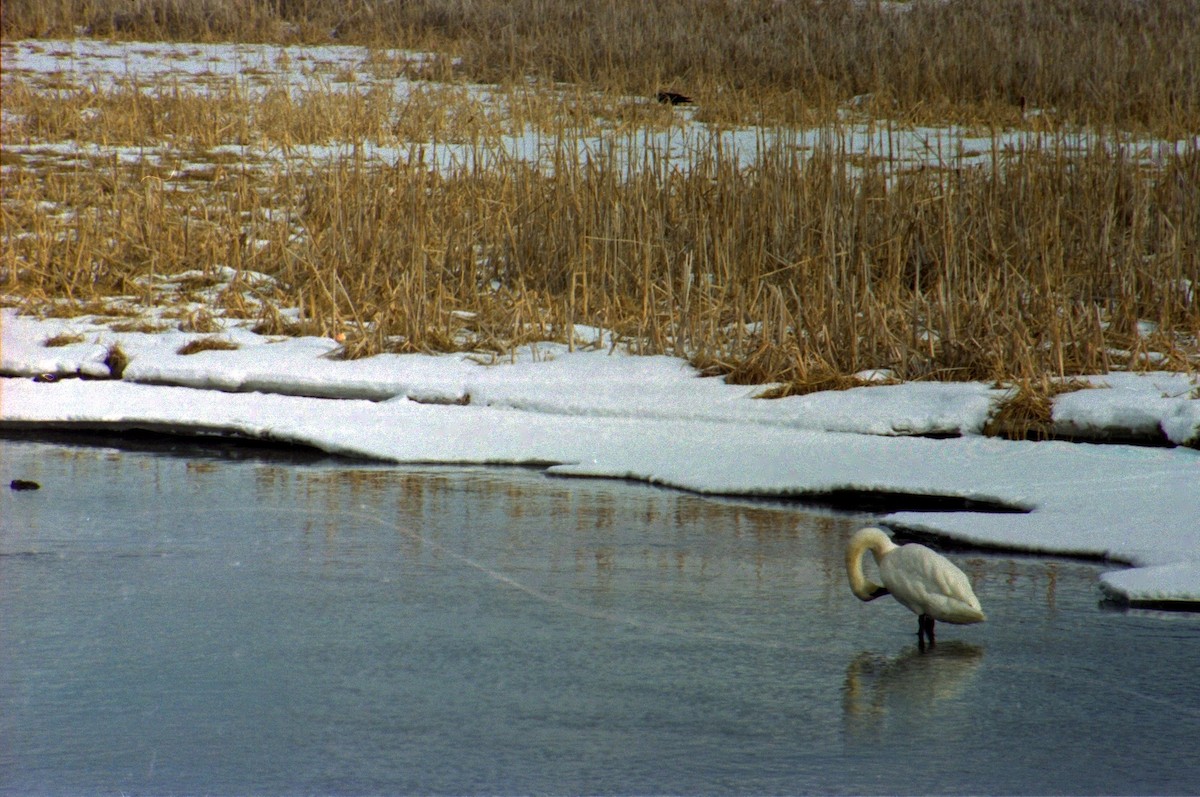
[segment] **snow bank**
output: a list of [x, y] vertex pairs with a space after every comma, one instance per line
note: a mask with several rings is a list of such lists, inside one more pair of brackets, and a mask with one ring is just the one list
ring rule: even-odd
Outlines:
[[1161, 434], [1163, 439], [1178, 445], [1197, 445], [1200, 440], [1200, 389], [1194, 376], [1171, 373], [1115, 373], [1087, 379], [1096, 388], [1061, 395], [1054, 404], [1053, 417], [1056, 430], [1065, 435], [1147, 438]]
[[[319, 338], [272, 339], [230, 326], [218, 335], [239, 348], [178, 354], [185, 343], [212, 335], [116, 333], [86, 320], [36, 320], [0, 310], [0, 394], [0, 426], [71, 426], [236, 435], [312, 446], [332, 453], [402, 463], [539, 463], [555, 475], [637, 479], [701, 493], [781, 497], [866, 493], [951, 497], [1009, 507], [1013, 513], [893, 511], [882, 521], [978, 544], [1027, 551], [1095, 556], [1138, 566], [1104, 575], [1105, 591], [1131, 601], [1200, 601], [1200, 451], [1187, 448], [1018, 442], [982, 437], [981, 429], [1004, 392], [982, 384], [917, 384], [878, 386], [769, 401], [754, 399], [757, 389], [701, 377], [683, 361], [666, 357], [634, 357], [606, 349], [570, 351], [562, 344], [540, 344], [489, 366], [464, 355], [385, 355], [357, 361], [337, 360], [337, 343]], [[1054, 420], [1096, 439], [1112, 428], [1159, 429], [1165, 438], [1180, 442], [1200, 437], [1200, 402], [1195, 381], [1177, 373], [1094, 377], [1096, 387], [1058, 397]], [[108, 377], [107, 359], [116, 345], [128, 360], [121, 379], [34, 381], [32, 375]], [[47, 349], [44, 341], [65, 335], [75, 342]]]
[[1121, 600], [1127, 601], [1135, 605], [1162, 606], [1193, 609], [1196, 601], [1196, 586], [1200, 581], [1200, 562], [1197, 557], [1191, 560], [1164, 565], [1134, 568], [1101, 574], [1101, 585], [1105, 592]]

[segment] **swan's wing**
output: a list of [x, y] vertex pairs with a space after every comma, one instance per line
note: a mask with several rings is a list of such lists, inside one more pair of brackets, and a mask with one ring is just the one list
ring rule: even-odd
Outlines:
[[985, 619], [980, 604], [965, 574], [949, 560], [924, 546], [911, 544], [899, 548], [888, 555], [880, 569], [885, 584], [899, 602], [917, 614], [928, 614], [936, 619], [954, 623], [973, 623]]

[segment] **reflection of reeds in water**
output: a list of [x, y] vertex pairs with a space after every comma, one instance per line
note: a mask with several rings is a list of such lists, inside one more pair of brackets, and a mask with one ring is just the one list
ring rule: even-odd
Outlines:
[[958, 641], [948, 641], [936, 645], [922, 653], [915, 646], [892, 658], [864, 651], [853, 658], [847, 668], [843, 689], [843, 707], [846, 732], [854, 736], [876, 736], [883, 730], [890, 717], [905, 718], [925, 716], [937, 711], [939, 705], [957, 698], [971, 681], [985, 653], [982, 647]]
[[[615, 492], [610, 482], [524, 478], [521, 471], [482, 469], [460, 472], [435, 468], [413, 470], [345, 465], [334, 469], [259, 468], [254, 472], [259, 499], [293, 507], [300, 517], [295, 524], [315, 540], [331, 541], [356, 524], [391, 529], [404, 539], [405, 551], [414, 558], [429, 550], [427, 529], [441, 526], [449, 515], [461, 514], [465, 527], [473, 530], [463, 539], [486, 538], [486, 547], [496, 544], [498, 569], [506, 568], [502, 557], [541, 548], [551, 572], [574, 571], [579, 581], [603, 592], [613, 587], [613, 576], [623, 569], [657, 574], [661, 581], [694, 587], [723, 576], [752, 579], [759, 585], [797, 578], [796, 545], [818, 552], [802, 560], [799, 576], [811, 584], [820, 584], [826, 601], [841, 601], [844, 578], [839, 563], [845, 520], [804, 514], [792, 508], [713, 500], [656, 488], [622, 485]], [[629, 545], [625, 533], [631, 527], [662, 535], [657, 544]], [[696, 529], [722, 529], [710, 545], [690, 541]], [[487, 507], [484, 513], [464, 513], [469, 507]]]
[[995, 558], [971, 558], [964, 561], [964, 570], [980, 595], [1002, 592], [1023, 596], [1026, 600], [1042, 603], [1051, 614], [1056, 613], [1061, 580], [1083, 579], [1090, 582], [1096, 578], [1098, 568], [1096, 563], [1086, 561], [1015, 559], [1003, 560]]

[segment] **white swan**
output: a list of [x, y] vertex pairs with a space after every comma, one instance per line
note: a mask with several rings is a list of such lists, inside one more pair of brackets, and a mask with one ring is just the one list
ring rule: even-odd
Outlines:
[[[931, 645], [934, 641], [934, 627], [936, 619], [956, 624], [969, 624], [985, 621], [985, 615], [966, 575], [950, 561], [927, 547], [917, 544], [898, 546], [880, 529], [868, 527], [855, 532], [846, 550], [846, 566], [852, 592], [862, 601], [870, 601], [889, 593], [919, 618], [918, 641], [923, 648], [926, 637]], [[877, 563], [883, 585], [877, 585], [864, 577], [862, 559], [867, 550], [871, 551]]]

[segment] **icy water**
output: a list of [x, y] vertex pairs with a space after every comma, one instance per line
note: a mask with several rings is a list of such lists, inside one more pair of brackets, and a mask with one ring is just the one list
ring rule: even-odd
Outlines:
[[[859, 521], [790, 507], [708, 499], [627, 483], [561, 480], [515, 469], [398, 469], [338, 461], [303, 462], [144, 452], [0, 440], [0, 790], [5, 794], [312, 794], [1197, 793], [1200, 775], [1200, 616], [1111, 610], [1101, 607], [1095, 566], [1079, 562], [955, 552], [951, 555], [970, 573], [990, 618], [979, 627], [944, 626], [932, 653], [917, 652], [914, 617], [889, 598], [864, 606], [847, 590], [841, 560], [844, 541]], [[10, 492], [12, 478], [36, 479], [42, 490]]]

